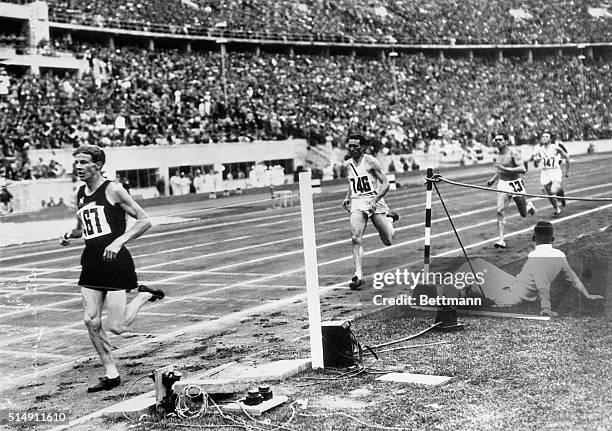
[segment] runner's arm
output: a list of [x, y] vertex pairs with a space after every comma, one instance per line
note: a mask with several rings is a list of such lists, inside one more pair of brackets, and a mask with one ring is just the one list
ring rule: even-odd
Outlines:
[[[81, 219], [77, 212], [76, 219], [77, 223], [75, 228], [71, 230], [66, 232], [61, 236], [60, 240], [60, 244], [67, 247], [70, 243], [69, 239], [74, 238], [81, 238], [83, 233], [83, 228]], [[77, 196], [77, 198], [75, 198], [75, 202], [79, 201]]]
[[115, 242], [121, 242], [122, 245], [139, 237], [142, 235], [152, 226], [148, 216], [142, 208], [122, 186], [115, 183], [110, 183], [107, 190], [109, 193], [111, 203], [118, 204], [129, 215], [136, 220], [133, 226], [122, 235], [115, 240]]
[[69, 239], [74, 238], [81, 238], [83, 233], [82, 224], [80, 217], [79, 217], [77, 213], [76, 220], [77, 218], [77, 223], [75, 228], [71, 230], [66, 232], [61, 236], [60, 240], [60, 244], [64, 246], [66, 246], [70, 244], [70, 243]]
[[368, 162], [370, 167], [370, 171], [378, 180], [381, 184], [381, 187], [378, 193], [375, 197], [376, 202], [380, 201], [387, 193], [390, 188], [390, 184], [385, 174], [383, 173], [382, 168], [378, 160], [373, 157], [369, 157]]
[[539, 148], [533, 156], [533, 160], [534, 168], [537, 168], [542, 159], [540, 152]]
[[497, 172], [486, 182], [486, 184], [489, 188], [490, 187], [497, 181], [499, 177], [499, 173]]
[[[348, 182], [348, 187], [346, 196], [342, 203], [343, 208], [348, 212], [350, 212], [350, 201], [352, 193], [351, 183], [350, 178]], [[342, 176], [345, 176], [348, 180], [348, 167], [347, 163], [350, 163], [346, 161], [345, 161], [342, 166], [343, 171]]]
[[151, 223], [143, 209], [134, 200], [122, 186], [111, 182], [106, 190], [108, 201], [119, 206], [128, 214], [136, 220], [133, 226], [122, 235], [117, 238], [103, 250], [103, 259], [110, 262], [116, 258], [124, 244], [139, 237], [143, 234], [151, 227]]
[[350, 212], [350, 204], [351, 190], [351, 186], [349, 181], [349, 183], [347, 193], [345, 198], [342, 203], [343, 208], [347, 211]]
[[570, 161], [569, 154], [565, 148], [565, 147], [560, 144], [557, 147], [557, 151], [565, 161], [565, 163], [563, 163], [562, 170], [563, 170], [566, 177], [569, 176]]

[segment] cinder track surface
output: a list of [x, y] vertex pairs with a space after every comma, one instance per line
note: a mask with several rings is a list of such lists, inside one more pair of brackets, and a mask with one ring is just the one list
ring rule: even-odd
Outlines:
[[[230, 324], [232, 316], [242, 316], [251, 312], [281, 310], [305, 292], [305, 283], [299, 206], [270, 209], [258, 204], [197, 212], [190, 206], [186, 222], [156, 227], [128, 247], [133, 255], [141, 283], [163, 287], [168, 295], [165, 300], [144, 307], [127, 335], [112, 338], [113, 347], [125, 352], [137, 345], [160, 342], [175, 335], [207, 327], [216, 322], [216, 327]], [[77, 280], [80, 269], [79, 260], [83, 245], [79, 241], [62, 249], [55, 240], [0, 249], [0, 382], [5, 391], [37, 375], [50, 375], [94, 353], [82, 320], [82, 308]], [[496, 235], [495, 212], [495, 193], [440, 184], [439, 188], [464, 243], [472, 253], [484, 256], [517, 257], [529, 247], [531, 235], [527, 230], [539, 219], [549, 219], [553, 211], [547, 200], [534, 199], [538, 212], [535, 218], [520, 218], [513, 204], [507, 213], [508, 251], [496, 251], [491, 247]], [[419, 264], [422, 258], [425, 191], [423, 187], [405, 187], [389, 193], [386, 202], [401, 214], [393, 247], [384, 247], [372, 227], [368, 226], [364, 243], [365, 255], [364, 270], [366, 274]], [[353, 272], [347, 213], [340, 207], [345, 191], [315, 197], [316, 240], [321, 287], [345, 288]], [[566, 194], [583, 197], [612, 197], [612, 155], [579, 157], [573, 164], [570, 178], [564, 178]], [[561, 242], [609, 225], [612, 212], [612, 202], [569, 202], [567, 209], [556, 222], [556, 240]], [[456, 253], [458, 245], [438, 199], [433, 198], [432, 257]], [[531, 170], [526, 177], [527, 191], [540, 194], [539, 172]], [[476, 176], [465, 181], [482, 185], [491, 174], [479, 175], [480, 168], [472, 168]], [[182, 207], [177, 206], [169, 213], [180, 216]]]

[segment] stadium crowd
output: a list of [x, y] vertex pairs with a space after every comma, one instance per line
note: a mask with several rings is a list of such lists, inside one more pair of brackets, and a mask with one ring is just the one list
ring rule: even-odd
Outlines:
[[606, 41], [612, 34], [612, 17], [606, 6], [594, 1], [578, 2], [571, 0], [528, 0], [521, 2], [510, 0], [487, 1], [481, 0], [410, 2], [394, 0], [299, 0], [227, 0], [216, 2], [205, 0], [154, 0], [146, 2], [114, 0], [49, 0], [51, 20], [98, 26], [115, 27], [176, 33], [205, 34], [214, 31], [238, 32], [242, 37], [287, 38], [338, 41], [428, 43], [456, 44], [475, 43], [507, 44], [512, 43], [548, 43]]
[[207, 52], [149, 51], [131, 48], [117, 50], [101, 49], [91, 55], [92, 72], [78, 78], [72, 75], [11, 76], [6, 95], [0, 95], [0, 139], [4, 159], [27, 144], [34, 148], [56, 148], [90, 142], [105, 146], [226, 142], [304, 138], [315, 144], [330, 139], [338, 145], [349, 129], [358, 129], [391, 151], [408, 152], [420, 143], [439, 137], [466, 142], [471, 139], [486, 143], [491, 133], [500, 128], [507, 130], [520, 142], [531, 142], [544, 127], [557, 131], [561, 139], [612, 138], [610, 111], [612, 92], [609, 64], [565, 58], [528, 63], [518, 60], [490, 61], [478, 59], [434, 59], [419, 55], [405, 55], [389, 60], [343, 56], [322, 56], [234, 53], [228, 55], [226, 84], [221, 75], [220, 54]]

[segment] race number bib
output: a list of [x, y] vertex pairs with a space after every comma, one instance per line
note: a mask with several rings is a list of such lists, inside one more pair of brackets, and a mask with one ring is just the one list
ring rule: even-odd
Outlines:
[[512, 188], [514, 193], [515, 192], [518, 193], [523, 191], [524, 189], [524, 187], [522, 182], [519, 178], [519, 180], [510, 181], [509, 184]]
[[363, 176], [355, 178], [349, 178], [351, 184], [352, 190], [354, 194], [361, 194], [371, 192], [372, 190], [369, 180], [367, 176]]
[[558, 158], [554, 157], [546, 157], [543, 162], [544, 168], [552, 169], [560, 167], [561, 162]]
[[79, 215], [82, 223], [83, 231], [83, 235], [85, 239], [91, 239], [106, 235], [111, 233], [111, 228], [107, 221], [104, 211], [104, 207], [96, 205], [92, 203], [82, 207], [79, 211]]

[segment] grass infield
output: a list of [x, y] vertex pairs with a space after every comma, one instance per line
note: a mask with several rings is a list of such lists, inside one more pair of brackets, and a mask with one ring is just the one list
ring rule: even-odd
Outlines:
[[[269, 426], [257, 424], [243, 415], [234, 415], [237, 421], [271, 430], [293, 418], [286, 428], [296, 430], [360, 430], [369, 428], [356, 420], [374, 425], [415, 430], [608, 430], [612, 425], [610, 362], [612, 355], [612, 322], [601, 319], [567, 317], [544, 322], [494, 318], [461, 318], [462, 323], [469, 323], [467, 331], [456, 333], [432, 333], [413, 342], [419, 344], [445, 340], [451, 343], [383, 354], [378, 361], [368, 356], [363, 364], [369, 368], [355, 376], [344, 376], [338, 371], [310, 372], [281, 385], [273, 385], [273, 390], [281, 390], [290, 396], [290, 401], [308, 399], [307, 409], [294, 405], [298, 414], [294, 415], [290, 406], [284, 405], [257, 419], [271, 421]], [[366, 334], [369, 342], [381, 342], [399, 338], [429, 326], [431, 314], [399, 319], [380, 312], [355, 321], [353, 327], [356, 334]], [[454, 380], [442, 386], [430, 387], [373, 381], [382, 370], [453, 376]], [[238, 426], [227, 428], [219, 425], [231, 425], [232, 421], [213, 415], [207, 415], [201, 418], [187, 421], [169, 420], [159, 424], [143, 423], [131, 429], [183, 429], [191, 424], [194, 429], [205, 426], [221, 429], [245, 429]], [[325, 415], [315, 417], [302, 415]]]

